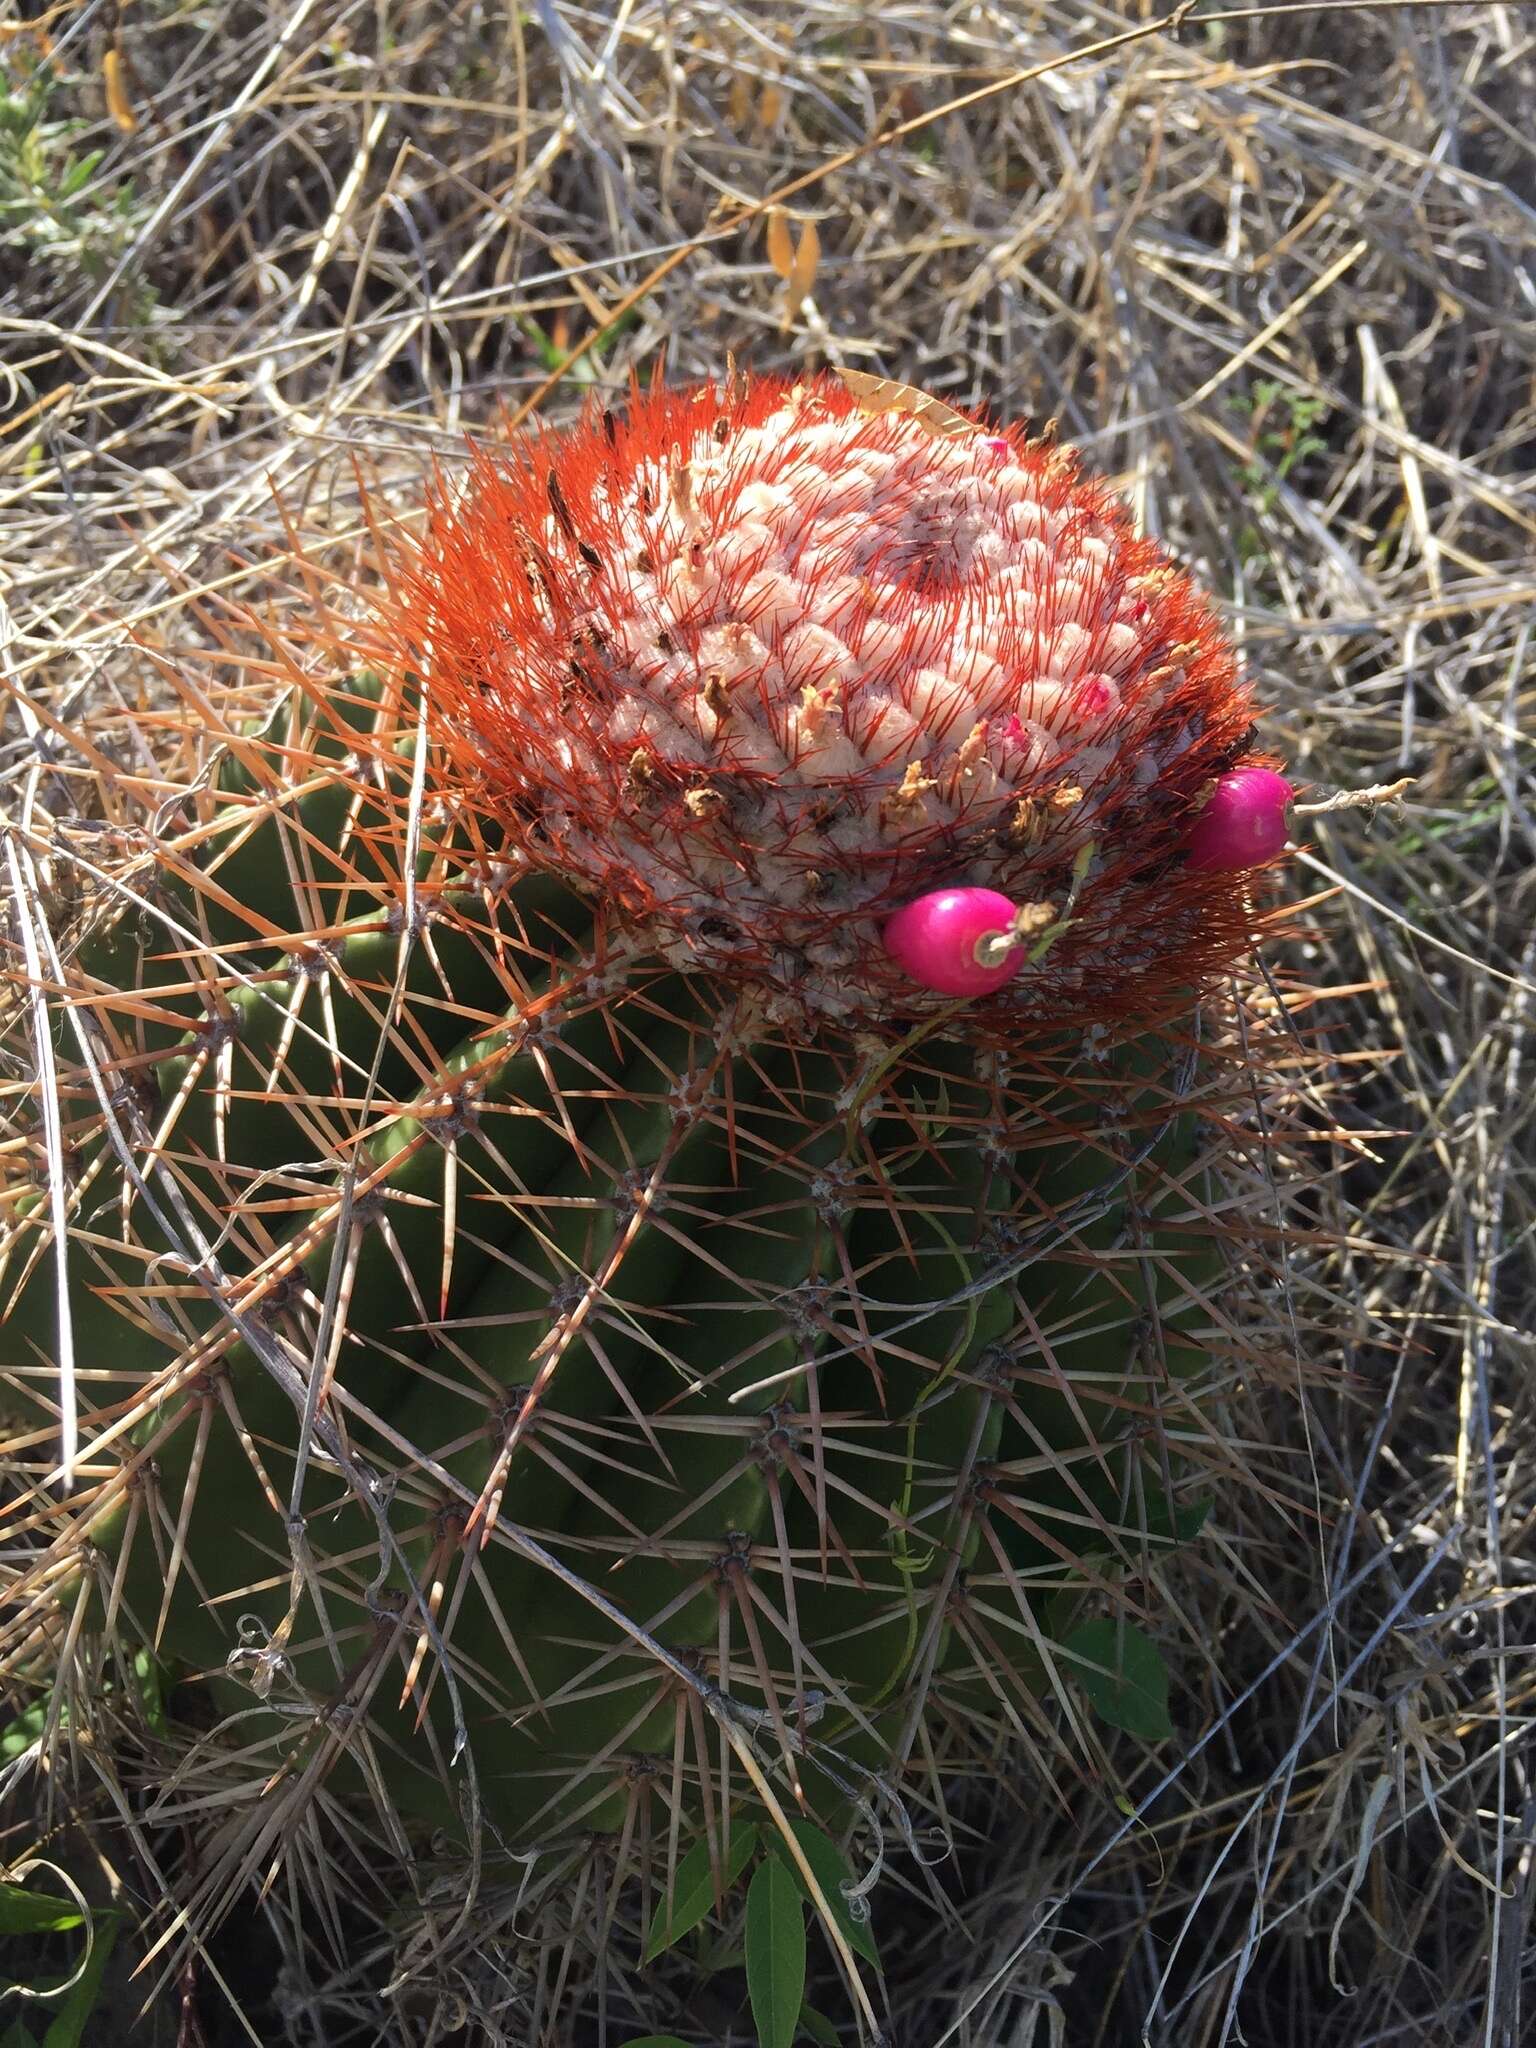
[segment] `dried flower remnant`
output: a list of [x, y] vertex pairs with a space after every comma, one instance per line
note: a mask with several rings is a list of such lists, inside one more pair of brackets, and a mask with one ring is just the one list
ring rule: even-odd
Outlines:
[[1212, 778], [1241, 764], [1253, 706], [1209, 603], [1067, 450], [984, 427], [944, 406], [940, 426], [881, 384], [869, 400], [831, 379], [793, 386], [769, 379], [635, 395], [624, 418], [595, 410], [573, 428], [507, 449], [479, 449], [463, 489], [439, 498], [429, 532], [405, 574], [394, 630], [427, 679], [440, 737], [489, 812], [504, 817], [526, 855], [617, 910], [664, 956], [755, 988], [781, 1024], [839, 1018], [856, 1025], [930, 1009], [940, 992], [904, 972], [881, 938], [893, 913], [936, 890], [993, 890], [1017, 906], [1058, 900], [1076, 873], [1074, 917], [1052, 944], [976, 995], [998, 1027], [1153, 1014], [1171, 985], [1193, 986], [1246, 950], [1252, 926], [1248, 888], [1237, 869], [1184, 857]]

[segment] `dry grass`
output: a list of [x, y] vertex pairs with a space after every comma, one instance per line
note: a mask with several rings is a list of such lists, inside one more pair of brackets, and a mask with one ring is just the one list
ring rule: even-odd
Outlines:
[[[541, 403], [557, 419], [583, 379], [620, 387], [631, 371], [843, 363], [1014, 415], [1052, 416], [1227, 601], [1284, 750], [1321, 793], [1416, 778], [1400, 803], [1316, 815], [1298, 881], [1329, 891], [1301, 960], [1334, 993], [1308, 1016], [1336, 1059], [1323, 1123], [1343, 1123], [1286, 1290], [1307, 1370], [1262, 1401], [1267, 1439], [1252, 1455], [1311, 1500], [1306, 1524], [1238, 1502], [1171, 1585], [1188, 1641], [1181, 1745], [1157, 1767], [1124, 1755], [1135, 1817], [1078, 1799], [1070, 1822], [1001, 1786], [959, 1926], [918, 1902], [890, 1985], [903, 2043], [1507, 2046], [1530, 2040], [1535, 1806], [1525, 1544], [1536, 1510], [1536, 1420], [1531, 1407], [1536, 808], [1530, 666], [1536, 339], [1536, 19], [1517, 6], [1278, 11], [1125, 39], [1141, 18], [1052, 5], [762, 0], [736, 8], [625, 0], [596, 4], [141, 4], [38, 7], [44, 27], [0, 17], [11, 94], [46, 97], [37, 128], [0, 134], [0, 638], [11, 707], [0, 751], [13, 816], [70, 805], [69, 720], [132, 680], [125, 636], [185, 616], [182, 583], [259, 592], [286, 540], [273, 492], [314, 544], [344, 547], [358, 512], [351, 456], [398, 485], [496, 411], [542, 394], [552, 362], [634, 306]], [[323, 2038], [374, 2039], [361, 1989], [386, 1958], [364, 1943]], [[742, 210], [791, 185], [787, 238]], [[294, 2000], [294, 2040], [320, 2039], [314, 2009]]]

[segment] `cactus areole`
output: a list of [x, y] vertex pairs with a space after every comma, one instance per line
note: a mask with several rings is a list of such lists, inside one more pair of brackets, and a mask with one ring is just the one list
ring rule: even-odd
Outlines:
[[[236, 685], [190, 687], [132, 860], [75, 954], [55, 1033], [72, 1233], [67, 1271], [86, 1480], [35, 1510], [38, 1571], [6, 1642], [27, 1670], [44, 1642], [130, 1635], [208, 1689], [184, 1771], [203, 1926], [262, 1842], [295, 1840], [318, 1793], [393, 1808], [381, 1840], [610, 1841], [666, 1895], [681, 1857], [772, 1797], [830, 1830], [937, 1829], [1014, 1736], [1066, 1776], [1116, 1678], [1102, 1666], [1158, 1608], [1148, 1562], [1197, 1527], [1239, 1321], [1222, 1306], [1242, 1217], [1217, 1176], [1245, 1090], [1197, 1007], [1259, 935], [1252, 871], [1282, 847], [1289, 785], [1250, 751], [1251, 703], [1210, 605], [1067, 452], [883, 385], [731, 379], [478, 451], [386, 561], [365, 625], [289, 605]], [[59, 1337], [43, 1168], [6, 1214], [6, 1360], [30, 1387]], [[75, 1594], [83, 1554], [101, 1559], [88, 1623]]]

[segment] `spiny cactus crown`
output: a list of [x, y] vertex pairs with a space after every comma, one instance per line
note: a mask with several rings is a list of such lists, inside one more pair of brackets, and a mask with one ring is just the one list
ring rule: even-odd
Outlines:
[[756, 987], [781, 1025], [837, 1017], [857, 1025], [934, 1006], [881, 943], [883, 921], [922, 892], [954, 887], [996, 890], [1022, 913], [1019, 931], [1043, 933], [988, 1000], [1003, 1028], [1152, 1010], [1241, 949], [1248, 927], [1245, 886], [1232, 872], [1183, 857], [1201, 802], [1246, 748], [1252, 705], [1209, 604], [1067, 451], [952, 416], [947, 435], [903, 409], [867, 410], [829, 379], [791, 387], [773, 379], [635, 395], [625, 419], [597, 409], [571, 431], [477, 454], [465, 488], [440, 494], [430, 532], [406, 569], [392, 624], [406, 656], [426, 677], [440, 735], [525, 853], [615, 908], [669, 958]]

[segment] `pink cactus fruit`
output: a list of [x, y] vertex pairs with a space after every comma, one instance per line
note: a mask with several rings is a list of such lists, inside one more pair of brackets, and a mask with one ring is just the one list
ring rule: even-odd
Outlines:
[[1018, 939], [1006, 944], [1013, 927], [1017, 907], [998, 891], [974, 886], [931, 891], [903, 906], [884, 926], [884, 943], [893, 960], [917, 985], [951, 997], [981, 997], [999, 990], [1026, 961], [1026, 948]]
[[1288, 808], [1294, 797], [1293, 785], [1275, 769], [1249, 764], [1220, 776], [1199, 814], [1186, 846], [1189, 865], [1211, 872], [1235, 872], [1258, 866], [1282, 851], [1288, 839]]

